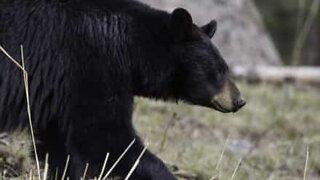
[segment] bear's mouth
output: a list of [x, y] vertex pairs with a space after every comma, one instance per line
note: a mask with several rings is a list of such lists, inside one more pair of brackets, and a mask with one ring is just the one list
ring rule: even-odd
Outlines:
[[213, 101], [212, 104], [212, 108], [223, 113], [227, 113], [234, 112], [233, 110], [229, 110], [225, 108], [220, 104], [216, 101]]

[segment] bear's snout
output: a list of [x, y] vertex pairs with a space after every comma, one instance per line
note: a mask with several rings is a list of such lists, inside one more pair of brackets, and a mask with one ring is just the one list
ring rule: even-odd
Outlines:
[[236, 112], [246, 105], [246, 101], [242, 98], [240, 98], [242, 97], [238, 98], [238, 100], [236, 100], [234, 107], [234, 111], [232, 112]]
[[212, 105], [212, 108], [221, 112], [225, 113], [236, 112], [246, 105], [246, 101], [241, 97], [240, 92], [236, 85], [232, 81], [228, 79], [225, 83], [220, 93], [216, 94], [212, 99], [211, 101]]

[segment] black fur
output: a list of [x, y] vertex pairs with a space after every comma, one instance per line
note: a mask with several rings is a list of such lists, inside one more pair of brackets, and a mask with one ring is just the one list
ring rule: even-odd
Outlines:
[[[62, 169], [67, 153], [71, 153], [70, 177], [78, 180], [83, 171], [85, 163], [90, 162], [89, 175], [98, 175], [107, 152], [111, 153], [110, 166], [133, 139], [137, 137], [137, 141], [115, 170], [113, 175], [126, 175], [143, 148], [143, 144], [135, 132], [131, 121], [133, 96], [141, 96], [166, 100], [183, 100], [195, 105], [210, 106], [210, 98], [219, 91], [228, 73], [228, 68], [209, 38], [214, 30], [207, 27], [205, 31], [192, 23], [191, 17], [186, 10], [178, 9], [172, 14], [151, 8], [141, 3], [129, 0], [0, 0], [0, 44], [16, 58], [20, 59], [20, 44], [24, 45], [26, 69], [29, 73], [32, 116], [34, 127], [41, 142], [38, 146], [42, 156], [48, 151], [51, 159], [50, 166]], [[4, 130], [13, 130], [19, 126], [27, 127], [26, 104], [21, 71], [0, 53], [0, 127]], [[132, 178], [139, 180], [147, 179], [158, 180], [166, 180], [175, 179], [162, 162], [148, 151], [140, 163]]]

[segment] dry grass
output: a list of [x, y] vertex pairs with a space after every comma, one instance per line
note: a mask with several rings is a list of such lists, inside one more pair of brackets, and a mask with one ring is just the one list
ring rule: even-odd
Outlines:
[[41, 176], [40, 169], [39, 161], [37, 151], [34, 133], [32, 123], [31, 113], [29, 95], [29, 85], [28, 74], [26, 70], [25, 69], [25, 65], [24, 56], [23, 47], [21, 44], [20, 48], [21, 52], [21, 64], [15, 59], [1, 46], [0, 47], [1, 52], [5, 55], [6, 55], [8, 60], [9, 60], [20, 69], [23, 76], [25, 93], [26, 97], [26, 102], [28, 118], [29, 125], [33, 148], [34, 154], [38, 175], [38, 179], [41, 180]]
[[[320, 97], [319, 89], [288, 85], [278, 86], [265, 84], [255, 85], [249, 85], [245, 83], [240, 83], [240, 87], [249, 104], [241, 112], [234, 114], [222, 114], [209, 109], [181, 104], [174, 104], [138, 99], [134, 119], [136, 126], [143, 137], [148, 137], [152, 151], [157, 153], [170, 164], [176, 165], [183, 169], [196, 173], [200, 179], [209, 179], [213, 177], [217, 179], [230, 179], [240, 158], [243, 158], [234, 179], [276, 179], [302, 180], [306, 171], [306, 179], [320, 179]], [[306, 147], [310, 147], [309, 159], [308, 166], [306, 166]], [[167, 131], [167, 124], [173, 120], [171, 127]], [[165, 143], [161, 142], [163, 136], [167, 137]], [[224, 157], [220, 163], [221, 156]]]
[[[151, 149], [170, 164], [175, 165], [182, 169], [196, 174], [199, 179], [278, 179], [289, 180], [302, 179], [320, 179], [320, 102], [319, 89], [301, 86], [300, 87], [288, 85], [276, 86], [266, 84], [256, 85], [249, 85], [245, 83], [239, 83], [249, 104], [238, 114], [221, 114], [209, 109], [182, 104], [181, 105], [137, 99], [136, 108], [134, 119], [137, 128], [143, 137], [148, 137]], [[39, 164], [32, 161], [30, 157], [31, 148], [35, 141], [30, 141], [30, 136], [22, 133], [15, 133], [1, 141], [0, 146], [0, 178], [23, 179], [34, 176], [33, 172], [39, 171], [35, 177], [40, 178]], [[17, 65], [24, 73], [26, 93], [28, 102], [28, 92], [27, 75], [22, 66]], [[101, 178], [106, 179], [116, 165], [118, 160], [107, 173]], [[134, 142], [133, 141], [119, 158], [119, 162]], [[141, 159], [137, 159], [136, 163], [128, 174], [127, 179]], [[177, 168], [173, 168], [176, 174], [181, 174]], [[42, 173], [44, 177], [47, 173], [47, 167]], [[50, 166], [45, 162], [43, 167]], [[32, 115], [29, 113], [30, 121]], [[105, 169], [102, 168], [102, 175]]]
[[[11, 151], [6, 152], [6, 148], [3, 152], [0, 146], [0, 151], [3, 153], [1, 157], [5, 160], [1, 162], [4, 167], [0, 167], [0, 179], [11, 179], [15, 178], [20, 179], [29, 179], [31, 180], [37, 178], [41, 180], [41, 175], [40, 162], [38, 157], [35, 138], [32, 123], [30, 103], [29, 96], [29, 86], [28, 73], [25, 69], [25, 65], [23, 47], [21, 44], [20, 48], [21, 52], [21, 64], [14, 58], [0, 45], [0, 50], [15, 66], [21, 70], [23, 76], [27, 110], [31, 139], [26, 137], [29, 135], [20, 131], [19, 136], [24, 137], [23, 141], [27, 141], [31, 140], [33, 149], [28, 150], [30, 146], [24, 147], [24, 149], [27, 149], [27, 154], [12, 154]], [[127, 152], [135, 142], [135, 138], [128, 146], [108, 171], [103, 178], [103, 180], [106, 180], [110, 174], [117, 165], [126, 154]], [[126, 176], [126, 180], [130, 178], [135, 169], [138, 165], [148, 146], [148, 144], [140, 154], [136, 161]], [[35, 159], [34, 163], [36, 166], [37, 173], [36, 177], [33, 173], [34, 169], [32, 165], [27, 167], [23, 166], [25, 163], [25, 159], [29, 159], [30, 157], [29, 153], [33, 152]], [[44, 166], [43, 171], [43, 180], [48, 179], [49, 163], [49, 155], [47, 154], [45, 158]], [[15, 147], [7, 141], [8, 136], [5, 132], [0, 135], [0, 143], [6, 147]], [[67, 175], [67, 171], [69, 164], [70, 156], [69, 154], [66, 160], [65, 166], [61, 180], [68, 179]], [[107, 153], [101, 172], [98, 178], [100, 180], [104, 174], [105, 168], [109, 155], [109, 153]], [[81, 179], [85, 179], [86, 174], [89, 164], [86, 164], [83, 175]], [[20, 173], [15, 169], [19, 167], [26, 167], [21, 169], [21, 171], [25, 171], [24, 173]], [[18, 162], [10, 163], [10, 161], [13, 157], [14, 160], [18, 160]], [[10, 137], [14, 139], [18, 139], [16, 136], [12, 135]], [[8, 173], [8, 169], [12, 174]], [[55, 178], [57, 180], [57, 174]], [[15, 159], [18, 157], [20, 159]]]
[[[315, 180], [320, 178], [320, 103], [319, 89], [295, 87], [290, 85], [276, 86], [264, 84], [260, 85], [249, 85], [245, 83], [239, 84], [248, 102], [247, 107], [237, 114], [222, 114], [209, 109], [182, 104], [164, 103], [137, 98], [134, 117], [135, 125], [142, 137], [147, 137], [152, 151], [156, 153], [175, 169], [175, 173], [182, 175], [186, 170], [191, 177], [193, 173], [200, 179], [217, 179], [221, 180], [228, 179], [245, 180], [249, 179], [300, 180], [306, 179]], [[31, 142], [26, 140], [25, 136], [14, 134], [7, 145], [0, 145], [1, 156], [0, 161], [2, 172], [17, 176], [29, 173], [31, 160], [28, 151], [31, 147]], [[23, 151], [19, 151], [19, 140], [24, 137], [23, 141], [28, 148], [23, 148]], [[3, 166], [10, 163], [11, 170]], [[32, 172], [37, 172], [35, 167]], [[179, 167], [178, 171], [175, 166]]]
[[34, 165], [35, 165], [32, 159], [30, 154], [32, 145], [30, 140], [30, 136], [26, 135], [28, 133], [26, 132], [17, 132], [4, 137], [7, 144], [0, 144], [0, 179], [5, 179], [2, 177], [17, 177], [23, 175], [21, 174], [26, 174], [31, 170], [35, 172], [36, 172], [36, 169]]

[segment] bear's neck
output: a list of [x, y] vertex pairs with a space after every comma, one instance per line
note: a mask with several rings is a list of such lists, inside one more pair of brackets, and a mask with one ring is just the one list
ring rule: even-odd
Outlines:
[[174, 84], [176, 78], [175, 75], [176, 69], [175, 60], [172, 54], [171, 42], [169, 28], [170, 15], [166, 12], [155, 10], [150, 8], [146, 8], [140, 11], [132, 13], [132, 16], [134, 24], [132, 31], [134, 37], [131, 49], [134, 50], [131, 59], [134, 62], [132, 75], [133, 79], [133, 86], [134, 94], [141, 96], [158, 99], [175, 99]]

